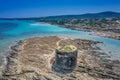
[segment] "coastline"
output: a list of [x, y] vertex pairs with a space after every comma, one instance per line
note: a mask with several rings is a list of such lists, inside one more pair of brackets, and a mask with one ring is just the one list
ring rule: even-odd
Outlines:
[[71, 25], [63, 25], [53, 24], [45, 22], [42, 23], [44, 23], [52, 25], [55, 25], [63, 28], [67, 28], [73, 30], [81, 31], [90, 32], [90, 35], [98, 36], [103, 37], [110, 38], [118, 40], [120, 40], [120, 33], [111, 31], [112, 30], [108, 31], [110, 30], [106, 31], [104, 31], [99, 29], [87, 28], [82, 28], [77, 26]]
[[79, 28], [81, 27], [76, 28], [75, 26], [68, 26], [62, 25], [64, 26], [57, 25], [64, 28], [68, 28], [74, 30], [82, 31], [91, 32], [90, 35], [98, 36], [103, 37], [110, 38], [118, 40], [120, 40], [120, 33], [116, 32], [108, 31], [110, 30], [106, 31], [104, 31], [97, 29], [87, 28], [83, 29], [85, 28]]
[[[6, 68], [3, 74], [2, 79], [7, 79], [5, 80], [12, 79], [20, 79], [20, 78], [32, 80], [33, 79], [45, 79], [45, 80], [49, 79], [56, 80], [54, 79], [59, 79], [61, 80], [63, 78], [68, 79], [72, 78], [73, 79], [80, 79], [84, 80], [86, 79], [91, 80], [89, 79], [96, 80], [96, 79], [99, 80], [114, 79], [119, 80], [120, 73], [119, 68], [120, 68], [119, 61], [112, 61], [105, 58], [101, 57], [100, 56], [101, 53], [100, 53], [96, 50], [101, 50], [98, 48], [94, 48], [90, 45], [94, 45], [100, 42], [93, 42], [95, 41], [76, 39], [62, 38], [54, 36], [50, 36], [52, 37], [46, 37], [38, 38], [40, 37], [35, 38], [31, 38], [19, 41], [18, 42], [16, 45], [12, 46], [11, 45], [11, 50], [10, 54], [7, 58], [8, 64], [7, 62]], [[51, 66], [53, 62], [54, 58], [54, 49], [55, 49], [57, 45], [56, 45], [58, 41], [60, 41], [59, 45], [69, 44], [73, 44], [74, 45], [78, 48], [79, 52], [78, 64], [76, 68], [72, 73], [65, 75], [58, 75], [51, 70]], [[44, 67], [41, 66], [45, 65], [44, 66]], [[95, 54], [98, 53], [99, 53], [99, 54]], [[26, 54], [25, 52], [26, 50]], [[104, 56], [104, 53], [103, 54]], [[50, 61], [52, 62], [49, 62]]]

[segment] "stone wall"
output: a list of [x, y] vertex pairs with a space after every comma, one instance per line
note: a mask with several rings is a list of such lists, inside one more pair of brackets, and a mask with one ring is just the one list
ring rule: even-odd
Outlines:
[[69, 52], [63, 52], [56, 49], [55, 63], [53, 65], [53, 70], [54, 70], [61, 73], [67, 73], [73, 71], [73, 70], [76, 66], [77, 60], [77, 50]]

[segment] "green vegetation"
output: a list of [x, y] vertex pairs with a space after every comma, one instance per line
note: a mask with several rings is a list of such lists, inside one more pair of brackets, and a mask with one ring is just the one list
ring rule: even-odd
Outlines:
[[69, 45], [65, 45], [58, 48], [59, 51], [68, 52], [74, 51], [76, 48], [75, 46]]
[[37, 22], [43, 22], [55, 25], [60, 25], [58, 26], [74, 29], [79, 30], [92, 31], [90, 30], [103, 31], [108, 31], [120, 33], [120, 13], [113, 12], [107, 11], [108, 12], [104, 12], [91, 14], [75, 15], [70, 15], [54, 16], [45, 17], [35, 18], [20, 18], [16, 19], [18, 18], [13, 19], [13, 20], [17, 19], [15, 20], [31, 20]]
[[41, 22], [49, 23], [55, 25], [57, 25], [66, 26], [67, 28], [73, 26], [71, 27], [75, 27], [83, 29], [98, 29], [113, 28], [113, 29], [116, 28], [118, 26], [120, 26], [119, 19], [120, 21], [120, 18], [105, 18], [91, 19], [79, 19], [75, 18], [71, 19], [61, 19], [57, 18], [59, 19], [49, 18], [51, 19], [47, 18], [43, 18], [45, 19], [34, 20], [34, 21]]

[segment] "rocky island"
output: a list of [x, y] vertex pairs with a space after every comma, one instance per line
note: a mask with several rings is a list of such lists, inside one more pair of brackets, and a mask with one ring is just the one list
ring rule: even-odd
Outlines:
[[[10, 54], [7, 58], [7, 63], [5, 69], [1, 78], [1, 80], [120, 80], [120, 62], [118, 61], [113, 61], [99, 56], [100, 52], [96, 51], [100, 48], [91, 47], [93, 46], [91, 45], [95, 45], [100, 42], [98, 42], [87, 40], [80, 39], [76, 39], [62, 38], [54, 36], [50, 36], [52, 37], [44, 37], [40, 38], [40, 37], [26, 39], [18, 42], [18, 44], [11, 46], [11, 50]], [[62, 46], [64, 45], [74, 45], [78, 50], [77, 65], [75, 69], [72, 72], [65, 74], [58, 73], [53, 71], [52, 68], [52, 64], [54, 63], [55, 59], [55, 50], [58, 46]]]

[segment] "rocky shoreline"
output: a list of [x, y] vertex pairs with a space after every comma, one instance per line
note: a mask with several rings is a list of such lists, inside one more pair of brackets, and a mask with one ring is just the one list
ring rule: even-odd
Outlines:
[[[63, 26], [59, 25], [60, 27], [67, 28], [74, 30], [82, 31], [91, 32], [93, 32], [90, 34], [97, 36], [105, 37], [114, 39], [119, 40], [120, 40], [120, 30], [118, 29], [105, 29], [105, 30], [101, 28], [95, 29], [86, 27], [72, 26], [68, 25], [70, 26], [66, 25], [61, 25]], [[94, 33], [95, 33], [95, 34], [94, 35]]]
[[[91, 46], [100, 42], [96, 42], [88, 40], [76, 39], [62, 38], [54, 36], [50, 36], [52, 37], [45, 37], [39, 38], [39, 37], [27, 39], [25, 40], [20, 40], [16, 45], [12, 46], [11, 47], [10, 55], [7, 58], [7, 64], [5, 69], [1, 78], [1, 80], [120, 80], [120, 63], [119, 61], [115, 61], [109, 60], [105, 58], [99, 56], [99, 55], [103, 54], [97, 51], [101, 50], [97, 47], [92, 48], [94, 47]], [[76, 46], [78, 49], [78, 53], [77, 66], [73, 72], [66, 74], [60, 74], [53, 71], [52, 71], [51, 67], [54, 62], [55, 51], [56, 47], [62, 45], [66, 45], [65, 44], [70, 45], [68, 44]]]

